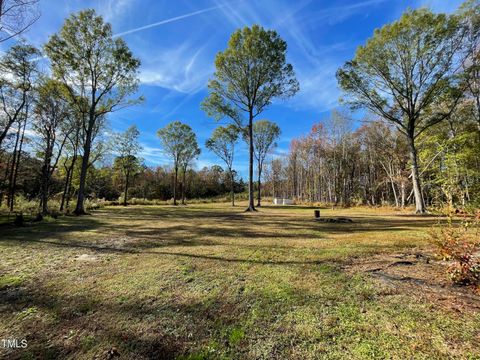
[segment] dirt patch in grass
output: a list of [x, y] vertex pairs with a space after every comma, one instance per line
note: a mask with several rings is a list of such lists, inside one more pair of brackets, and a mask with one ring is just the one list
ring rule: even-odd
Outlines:
[[476, 312], [480, 311], [480, 295], [473, 288], [454, 284], [449, 280], [445, 270], [448, 265], [445, 261], [439, 261], [430, 252], [418, 251], [416, 252], [404, 252], [389, 254], [382, 254], [352, 259], [343, 267], [349, 274], [364, 273], [386, 288], [386, 295], [392, 293], [409, 295], [421, 301], [432, 303], [447, 310], [462, 313]]

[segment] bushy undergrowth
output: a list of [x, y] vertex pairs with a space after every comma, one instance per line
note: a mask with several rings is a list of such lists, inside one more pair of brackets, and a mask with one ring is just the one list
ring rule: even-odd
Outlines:
[[479, 223], [478, 219], [464, 219], [461, 224], [456, 225], [450, 216], [446, 223], [440, 224], [431, 230], [429, 234], [431, 240], [437, 247], [439, 256], [443, 259], [449, 261], [449, 265], [447, 268], [447, 272], [453, 282], [462, 285], [473, 285], [477, 290], [480, 289], [480, 238]]
[[[173, 198], [168, 200], [151, 199], [137, 198], [129, 198], [128, 201], [128, 205], [166, 205], [173, 205]], [[231, 201], [230, 194], [207, 198], [201, 198], [187, 199], [184, 201], [188, 204], [216, 203], [229, 202]], [[112, 206], [121, 205], [123, 204], [123, 197], [117, 201], [107, 201], [103, 204]], [[235, 201], [248, 200], [248, 194], [240, 193], [235, 195]], [[181, 204], [181, 199], [177, 199], [177, 204]]]
[[[12, 212], [9, 208], [4, 202], [0, 208], [0, 213], [6, 214], [13, 213], [34, 216], [40, 212], [40, 204], [38, 200], [29, 200], [21, 196], [17, 196], [14, 201], [14, 207]], [[86, 199], [84, 204], [86, 212], [96, 210], [108, 205], [108, 202], [103, 199]], [[50, 213], [54, 215], [60, 215], [60, 200], [53, 199], [48, 201], [48, 208]], [[72, 204], [69, 209], [64, 210], [65, 213], [70, 213], [73, 209], [71, 208]]]

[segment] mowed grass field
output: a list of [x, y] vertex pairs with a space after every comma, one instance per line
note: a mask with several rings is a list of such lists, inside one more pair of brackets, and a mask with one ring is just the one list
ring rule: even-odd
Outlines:
[[[428, 283], [431, 250], [426, 233], [438, 220], [433, 217], [420, 217], [385, 209], [322, 209], [322, 216], [349, 216], [353, 224], [320, 223], [313, 220], [313, 209], [305, 207], [262, 207], [258, 213], [243, 213], [243, 205], [232, 208], [227, 204], [203, 204], [183, 206], [137, 206], [105, 208], [85, 217], [65, 217], [21, 228], [0, 227], [0, 339], [26, 339], [29, 345], [23, 349], [0, 349], [0, 356], [9, 359], [370, 359], [480, 359], [480, 315], [478, 298], [439, 280], [441, 285]], [[387, 268], [406, 268], [412, 276], [373, 276], [378, 269], [363, 270], [376, 259]], [[467, 306], [452, 306], [464, 296], [471, 300]]]

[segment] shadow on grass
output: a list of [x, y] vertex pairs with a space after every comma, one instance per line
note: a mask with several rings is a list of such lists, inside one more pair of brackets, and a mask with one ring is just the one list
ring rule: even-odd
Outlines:
[[[38, 277], [27, 284], [12, 291], [0, 292], [0, 309], [8, 311], [8, 317], [13, 316], [27, 308], [37, 308], [38, 315], [27, 315], [16, 327], [29, 341], [28, 349], [17, 349], [12, 359], [28, 358], [30, 354], [34, 358], [75, 358], [92, 349], [99, 358], [114, 346], [123, 358], [156, 359], [173, 359], [181, 355], [200, 353], [214, 341], [222, 351], [236, 353], [235, 344], [229, 343], [229, 331], [233, 326], [245, 324], [251, 315], [251, 325], [252, 345], [258, 341], [257, 332], [266, 336], [275, 335], [277, 341], [283, 341], [284, 331], [276, 328], [277, 315], [290, 313], [292, 306], [306, 303], [321, 304], [323, 295], [307, 294], [301, 289], [290, 286], [282, 293], [270, 293], [260, 283], [245, 293], [245, 281], [252, 282], [243, 278], [235, 278], [233, 282], [223, 283], [211, 294], [198, 297], [177, 296], [178, 292], [186, 295], [189, 291], [195, 291], [193, 284], [185, 283], [179, 274], [175, 293], [159, 294], [152, 293], [148, 295], [117, 288], [109, 288], [107, 293], [103, 292], [100, 283], [91, 287], [91, 283], [75, 283], [70, 290], [58, 285], [45, 286], [45, 279]], [[323, 267], [322, 271], [332, 276], [332, 283], [343, 291], [351, 291], [346, 281], [336, 281], [337, 271]], [[208, 286], [208, 278], [198, 278], [200, 287]], [[334, 296], [341, 302], [343, 293]], [[324, 295], [331, 302], [332, 293]], [[264, 315], [256, 321], [259, 311]], [[252, 307], [257, 308], [256, 312], [252, 313]]]
[[[68, 233], [79, 232], [85, 235], [86, 239], [78, 242], [85, 243], [98, 242], [103, 243], [114, 242], [116, 237], [125, 236], [133, 241], [130, 245], [148, 248], [177, 245], [195, 246], [220, 244], [224, 241], [240, 239], [304, 239], [320, 240], [329, 234], [340, 234], [374, 232], [396, 232], [429, 227], [437, 223], [438, 219], [433, 217], [418, 221], [398, 216], [388, 218], [351, 216], [353, 223], [344, 224], [317, 222], [312, 218], [297, 214], [293, 216], [264, 213], [248, 215], [238, 211], [229, 211], [207, 210], [200, 208], [170, 208], [166, 207], [138, 208], [131, 207], [104, 211], [88, 217], [62, 217], [56, 221], [30, 225], [26, 227], [2, 229], [0, 236], [1, 242], [39, 240], [56, 238], [65, 243], [74, 243]], [[155, 226], [157, 220], [159, 225]]]
[[[320, 223], [311, 218], [300, 215], [288, 216], [265, 213], [247, 215], [239, 210], [221, 211], [196, 207], [183, 208], [165, 207], [132, 207], [126, 208], [102, 210], [92, 216], [82, 217], [64, 217], [53, 222], [48, 222], [1, 232], [0, 243], [7, 246], [18, 246], [19, 242], [23, 244], [44, 244], [50, 246], [85, 249], [101, 253], [128, 254], [141, 254], [195, 258], [227, 262], [235, 262], [270, 265], [296, 265], [317, 264], [321, 261], [280, 260], [295, 249], [290, 242], [288, 247], [278, 243], [266, 244], [262, 241], [288, 240], [293, 241], [323, 241], [333, 234], [396, 232], [425, 228], [436, 223], [435, 218], [419, 221], [398, 217], [390, 218], [350, 216], [355, 222], [350, 224]], [[166, 251], [161, 249], [168, 247], [231, 247], [233, 252], [241, 253], [241, 249], [256, 250], [279, 258], [274, 260], [229, 256], [222, 256], [184, 252], [173, 249]], [[380, 245], [362, 243], [361, 248], [378, 248]], [[75, 232], [81, 233], [82, 237], [75, 238]], [[151, 225], [158, 220], [158, 226]], [[254, 244], [258, 238], [259, 244]]]

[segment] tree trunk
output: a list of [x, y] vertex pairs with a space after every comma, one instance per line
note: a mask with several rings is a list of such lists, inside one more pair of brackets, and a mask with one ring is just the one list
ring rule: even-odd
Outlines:
[[50, 166], [51, 158], [50, 139], [47, 138], [47, 144], [45, 153], [44, 162], [42, 170], [41, 205], [41, 212], [44, 216], [48, 214], [48, 198], [50, 178]]
[[177, 194], [176, 192], [177, 188], [178, 172], [178, 168], [176, 165], [175, 169], [174, 182], [173, 193], [174, 201], [174, 205], [177, 205], [176, 198]]
[[69, 180], [68, 190], [66, 194], [66, 199], [65, 206], [68, 210], [70, 202], [74, 193], [72, 193], [72, 187], [73, 175], [73, 171], [72, 173]]
[[417, 159], [417, 151], [415, 145], [414, 138], [413, 134], [409, 136], [410, 157], [412, 169], [412, 181], [415, 200], [416, 212], [422, 214], [426, 212], [426, 210], [422, 192], [420, 177]]
[[60, 212], [64, 210], [64, 207], [68, 208], [71, 196], [71, 192], [73, 175], [75, 165], [77, 158], [76, 149], [75, 151], [70, 165], [67, 169], [66, 167], [67, 175], [65, 183], [64, 191], [62, 195], [62, 199], [60, 208]]
[[24, 139], [25, 132], [27, 120], [26, 116], [25, 118], [20, 139], [18, 151], [14, 165], [15, 165], [12, 169], [11, 187], [10, 190], [10, 211], [13, 211], [14, 205], [14, 200], [16, 188], [16, 183], [18, 175], [19, 166]]
[[183, 169], [182, 180], [182, 190], [181, 194], [182, 198], [182, 205], [185, 205], [185, 195], [186, 173], [186, 169], [187, 168]]
[[70, 172], [68, 167], [65, 167], [66, 171], [66, 177], [63, 191], [61, 199], [61, 203], [59, 211], [61, 212], [64, 210], [66, 197], [67, 193], [69, 190]]
[[257, 207], [261, 207], [261, 168], [262, 166], [259, 162], [258, 167], [259, 165], [258, 174], [258, 186], [257, 203]]
[[230, 173], [231, 189], [231, 197], [232, 207], [236, 206], [235, 205], [234, 192], [234, 175], [232, 169], [230, 169]]
[[18, 146], [20, 139], [20, 125], [19, 123], [19, 128], [17, 132], [14, 148], [11, 162], [10, 169], [8, 176], [8, 188], [7, 201], [7, 205], [10, 209], [11, 212], [13, 209], [12, 189], [13, 179], [14, 174], [17, 161]]
[[76, 207], [74, 213], [77, 215], [82, 215], [86, 214], [84, 207], [86, 178], [89, 165], [89, 159], [90, 155], [92, 138], [92, 134], [94, 119], [92, 115], [90, 117], [89, 126], [86, 133], [86, 140], [83, 149], [84, 149], [83, 154], [82, 163], [79, 182], [79, 186], [77, 198], [77, 202]]
[[127, 170], [126, 174], [125, 183], [124, 194], [124, 198], [123, 205], [126, 206], [127, 206], [128, 186], [129, 188], [129, 173]]
[[393, 193], [395, 202], [395, 206], [397, 207], [401, 206], [399, 204], [399, 201], [395, 186], [395, 184], [392, 178], [390, 178], [391, 186]]
[[253, 174], [254, 151], [253, 138], [253, 117], [252, 110], [250, 110], [249, 115], [248, 133], [249, 145], [249, 185], [248, 189], [249, 193], [249, 203], [248, 207], [245, 211], [255, 211], [254, 200]]

